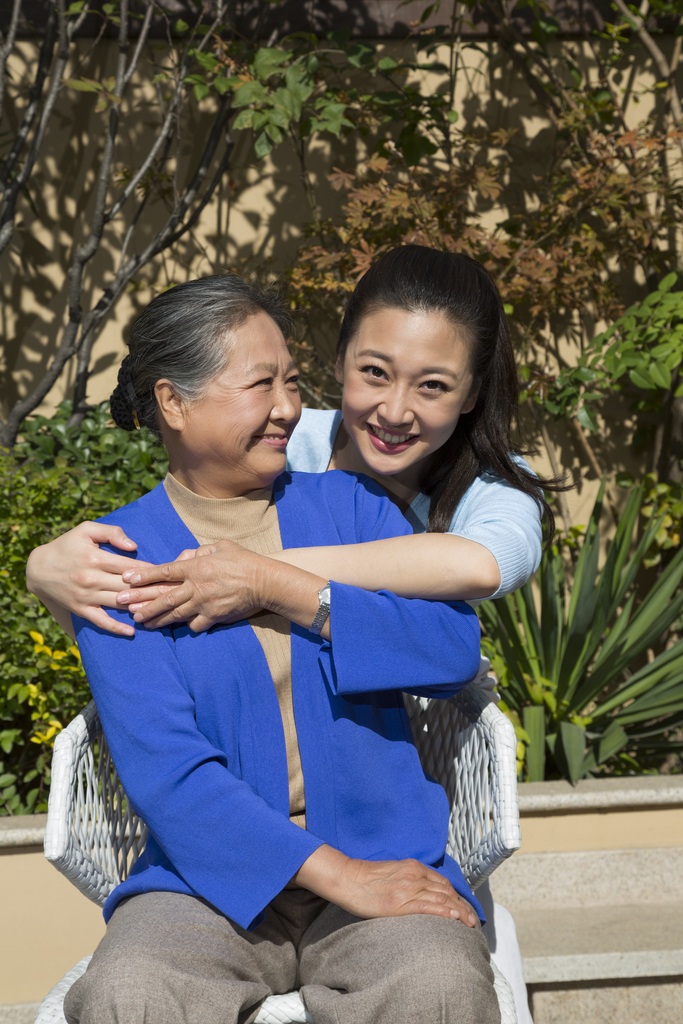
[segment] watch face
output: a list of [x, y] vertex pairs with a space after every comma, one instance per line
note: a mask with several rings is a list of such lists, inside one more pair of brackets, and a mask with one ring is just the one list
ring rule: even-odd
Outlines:
[[329, 605], [331, 597], [331, 588], [328, 582], [319, 592], [319, 600], [324, 603]]

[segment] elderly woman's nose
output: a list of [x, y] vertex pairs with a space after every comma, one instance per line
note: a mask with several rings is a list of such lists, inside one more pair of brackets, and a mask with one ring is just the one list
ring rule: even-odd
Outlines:
[[301, 413], [301, 400], [298, 391], [292, 390], [291, 386], [281, 385], [275, 390], [273, 408], [271, 414], [272, 419], [280, 419], [290, 423], [293, 420], [298, 419]]

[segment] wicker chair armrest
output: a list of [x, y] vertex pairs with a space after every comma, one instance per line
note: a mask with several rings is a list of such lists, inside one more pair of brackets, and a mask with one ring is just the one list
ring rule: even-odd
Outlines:
[[458, 861], [470, 886], [475, 889], [508, 857], [521, 846], [516, 769], [516, 738], [512, 724], [476, 684], [471, 683], [452, 699], [436, 701], [406, 696], [406, 706], [411, 719], [415, 741], [424, 770], [445, 788], [451, 808], [447, 852]]
[[[111, 892], [125, 877], [144, 846], [146, 838], [146, 828], [128, 807], [125, 796], [112, 763], [95, 704], [91, 702], [58, 736], [54, 746], [51, 783], [44, 846], [46, 858], [86, 896], [101, 907]], [[98, 757], [94, 757], [94, 745], [97, 740], [99, 748]]]

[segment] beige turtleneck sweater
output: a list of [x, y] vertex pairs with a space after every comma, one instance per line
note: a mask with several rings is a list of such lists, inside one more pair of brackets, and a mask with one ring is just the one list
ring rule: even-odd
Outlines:
[[[277, 512], [270, 489], [257, 490], [244, 497], [216, 499], [201, 496], [188, 489], [169, 473], [164, 480], [165, 489], [173, 507], [200, 545], [214, 543], [223, 539], [229, 539], [252, 551], [266, 555], [282, 550], [282, 545]], [[261, 611], [248, 619], [263, 649], [274, 683], [283, 721], [287, 756], [291, 821], [306, 828], [304, 782], [293, 708], [291, 668], [290, 625], [288, 619], [268, 611]]]

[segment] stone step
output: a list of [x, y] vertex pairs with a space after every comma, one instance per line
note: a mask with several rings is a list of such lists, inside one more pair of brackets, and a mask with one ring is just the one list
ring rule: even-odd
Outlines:
[[683, 902], [670, 902], [609, 906], [604, 905], [546, 909], [516, 909], [514, 914], [524, 965], [525, 977], [528, 985], [562, 982], [683, 976]]

